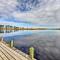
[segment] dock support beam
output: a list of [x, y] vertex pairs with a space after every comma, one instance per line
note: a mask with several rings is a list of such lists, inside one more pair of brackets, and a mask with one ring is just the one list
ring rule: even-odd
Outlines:
[[34, 47], [30, 47], [29, 50], [29, 54], [31, 59], [34, 60]]

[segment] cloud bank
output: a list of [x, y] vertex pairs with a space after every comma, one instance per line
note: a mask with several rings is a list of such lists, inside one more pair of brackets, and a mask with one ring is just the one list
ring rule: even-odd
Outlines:
[[0, 0], [0, 18], [8, 19], [8, 20], [13, 17], [15, 20], [28, 22], [33, 23], [44, 26], [54, 26], [59, 27], [60, 25], [60, 0]]

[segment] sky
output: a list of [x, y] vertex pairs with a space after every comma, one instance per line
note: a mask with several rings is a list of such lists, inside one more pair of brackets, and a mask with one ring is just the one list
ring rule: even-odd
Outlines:
[[60, 0], [0, 0], [0, 20], [3, 19], [10, 22], [12, 21], [18, 23], [24, 23], [28, 24], [26, 23], [30, 24], [31, 22], [31, 24], [36, 26], [37, 24], [40, 28], [40, 26], [44, 26], [45, 28], [45, 26], [50, 27], [60, 27]]

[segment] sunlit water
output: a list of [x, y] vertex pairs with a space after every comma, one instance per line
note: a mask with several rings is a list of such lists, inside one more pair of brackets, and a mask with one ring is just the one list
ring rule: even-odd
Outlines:
[[[15, 40], [14, 41], [14, 46], [15, 46], [25, 52], [26, 53], [28, 53], [28, 49], [30, 46], [34, 46], [35, 50], [35, 58], [37, 58], [37, 60], [60, 60], [60, 31], [58, 30], [42, 30], [44, 31], [40, 30], [37, 30], [33, 31], [24, 31], [14, 32], [16, 33], [9, 35], [7, 38], [7, 34], [5, 37], [4, 35], [5, 41]], [[25, 50], [26, 51], [24, 51], [24, 50]]]

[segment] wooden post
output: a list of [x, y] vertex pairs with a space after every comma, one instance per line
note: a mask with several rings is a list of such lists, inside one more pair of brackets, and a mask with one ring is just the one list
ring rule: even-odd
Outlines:
[[10, 47], [12, 48], [14, 45], [14, 41], [12, 39], [10, 42]]
[[1, 42], [3, 42], [3, 38], [1, 38]]
[[29, 50], [29, 54], [32, 60], [34, 60], [34, 47], [30, 47]]

